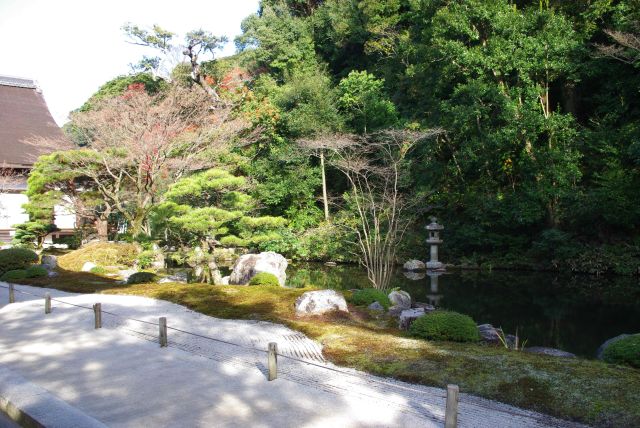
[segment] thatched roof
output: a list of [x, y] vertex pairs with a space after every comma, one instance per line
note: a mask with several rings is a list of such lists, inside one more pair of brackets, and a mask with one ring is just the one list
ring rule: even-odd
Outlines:
[[60, 140], [64, 138], [62, 131], [56, 124], [51, 115], [41, 92], [33, 80], [0, 75], [0, 167], [4, 166], [14, 168], [31, 168], [38, 156], [52, 151], [52, 147], [39, 147], [26, 141], [42, 138]]

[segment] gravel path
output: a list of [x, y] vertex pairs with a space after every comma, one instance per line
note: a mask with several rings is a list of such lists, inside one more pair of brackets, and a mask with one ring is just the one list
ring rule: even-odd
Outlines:
[[[8, 300], [6, 284], [0, 283], [0, 362], [68, 403], [109, 426], [120, 427], [153, 426], [301, 426], [305, 427], [326, 426], [357, 427], [372, 426], [441, 427], [443, 422], [445, 390], [404, 383], [373, 376], [327, 363], [322, 356], [321, 346], [300, 333], [279, 325], [265, 322], [215, 319], [168, 302], [135, 296], [81, 295], [16, 285], [16, 303], [2, 307]], [[566, 427], [579, 425], [461, 393], [459, 427]], [[279, 349], [279, 378], [271, 383], [266, 380], [266, 350], [268, 342], [277, 342]], [[159, 316], [166, 316], [169, 327], [169, 348], [160, 348], [157, 342]], [[93, 330], [93, 311], [89, 310], [95, 301], [102, 303], [103, 315], [103, 330]], [[20, 292], [42, 296], [49, 291], [54, 299], [52, 313], [45, 316], [43, 299]]]

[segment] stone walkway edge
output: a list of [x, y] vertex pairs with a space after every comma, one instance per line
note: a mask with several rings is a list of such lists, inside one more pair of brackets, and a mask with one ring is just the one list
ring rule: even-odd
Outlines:
[[28, 428], [107, 428], [104, 424], [85, 414], [76, 408], [55, 397], [48, 391], [28, 381], [20, 375], [0, 364], [0, 409], [21, 426]]

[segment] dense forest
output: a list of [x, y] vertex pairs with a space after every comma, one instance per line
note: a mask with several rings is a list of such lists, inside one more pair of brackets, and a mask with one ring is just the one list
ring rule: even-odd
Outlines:
[[[415, 200], [410, 223], [400, 242], [397, 258], [426, 258], [425, 226], [433, 215], [445, 226], [442, 255], [445, 262], [471, 266], [555, 269], [594, 273], [636, 274], [640, 252], [640, 6], [638, 0], [540, 1], [472, 0], [263, 0], [257, 13], [244, 19], [241, 35], [235, 40], [237, 55], [199, 61], [196, 47], [211, 52], [225, 41], [197, 31], [187, 36], [187, 62], [176, 66], [162, 78], [154, 71], [159, 61], [145, 57], [136, 72], [107, 82], [76, 114], [91, 112], [111, 97], [142, 86], [150, 98], [174, 84], [204, 86], [229, 100], [230, 114], [241, 117], [251, 125], [234, 135], [234, 143], [222, 150], [199, 150], [218, 171], [211, 181], [195, 178], [171, 188], [164, 200], [149, 204], [147, 226], [134, 229], [164, 244], [175, 244], [175, 236], [201, 236], [214, 227], [228, 235], [227, 244], [279, 251], [294, 259], [355, 261], [354, 200], [349, 198], [349, 177], [332, 154], [331, 141], [343, 135], [368, 141], [390, 130], [428, 134], [429, 138], [417, 138], [405, 157], [398, 186], [404, 198]], [[233, 219], [234, 227], [202, 223], [217, 199], [194, 200], [214, 187], [237, 196], [233, 206], [220, 202], [226, 220]], [[131, 25], [126, 31], [162, 52], [172, 35], [158, 26], [148, 31]], [[65, 131], [80, 147], [91, 146], [92, 127], [73, 116]], [[135, 220], [117, 203], [101, 215], [114, 225], [112, 233]], [[30, 196], [47, 189], [40, 176], [31, 180]], [[306, 146], [301, 142], [325, 140], [328, 146]], [[238, 215], [238, 205], [253, 215]], [[179, 226], [181, 232], [172, 236], [170, 228]], [[55, 161], [77, 166], [78, 160]], [[44, 176], [54, 174], [41, 163]]]

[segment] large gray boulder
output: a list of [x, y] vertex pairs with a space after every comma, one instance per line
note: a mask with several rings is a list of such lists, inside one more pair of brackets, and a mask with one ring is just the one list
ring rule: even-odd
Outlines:
[[603, 360], [603, 355], [606, 348], [616, 342], [629, 336], [631, 336], [628, 334], [622, 334], [615, 337], [611, 338], [607, 340], [597, 349], [596, 354], [596, 358], [600, 360]]
[[57, 257], [54, 255], [43, 255], [41, 259], [41, 262], [42, 266], [49, 270], [51, 270], [56, 269], [58, 265], [57, 261]]
[[410, 260], [404, 263], [403, 268], [406, 271], [411, 271], [415, 272], [426, 271], [426, 267], [425, 263], [419, 260]]
[[391, 302], [391, 306], [396, 306], [405, 309], [411, 309], [411, 296], [405, 291], [400, 290], [398, 291], [392, 291], [388, 296]]
[[259, 254], [247, 254], [240, 257], [235, 263], [229, 279], [229, 284], [234, 285], [244, 285], [248, 284], [252, 277], [259, 273], [263, 272], [270, 273], [276, 276], [281, 286], [284, 286], [286, 281], [286, 269], [288, 265], [287, 260], [280, 254], [273, 252], [263, 252]]
[[342, 295], [334, 290], [321, 290], [317, 291], [310, 291], [303, 294], [296, 300], [295, 305], [296, 315], [300, 316], [313, 315], [320, 315], [329, 312], [337, 311], [348, 312], [347, 304], [346, 301]]

